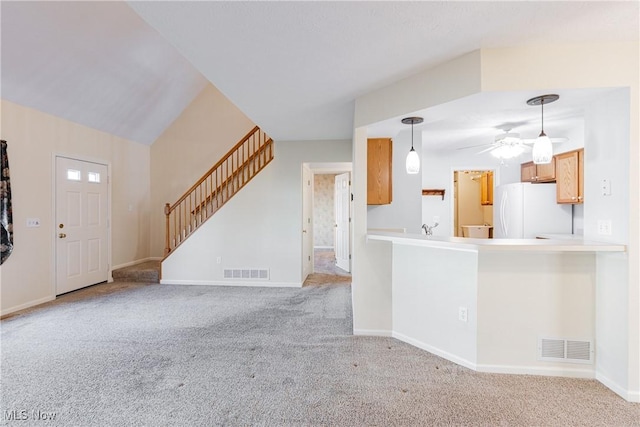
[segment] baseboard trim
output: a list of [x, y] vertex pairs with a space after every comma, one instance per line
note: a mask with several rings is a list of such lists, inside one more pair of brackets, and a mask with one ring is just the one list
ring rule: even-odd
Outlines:
[[354, 329], [353, 331], [353, 335], [358, 336], [372, 336], [387, 337], [391, 337], [393, 333], [389, 330], [382, 330], [360, 329]]
[[0, 311], [0, 317], [22, 310], [29, 308], [48, 302], [52, 301], [56, 299], [55, 295], [53, 296], [49, 296], [36, 300], [31, 301], [20, 305], [16, 306]]
[[477, 364], [477, 372], [506, 374], [525, 375], [531, 375], [553, 377], [580, 378], [587, 379], [595, 379], [595, 371], [592, 369], [582, 369], [558, 367], [523, 366], [511, 365], [497, 365]]
[[640, 403], [640, 391], [632, 391], [628, 390], [609, 378], [605, 375], [597, 371], [595, 378], [605, 386], [618, 395], [627, 401], [631, 402]]
[[287, 282], [267, 282], [257, 281], [253, 282], [231, 281], [214, 281], [192, 280], [183, 280], [164, 279], [160, 280], [160, 285], [183, 285], [206, 286], [221, 286], [244, 287], [272, 287], [301, 288], [303, 283]]
[[443, 350], [397, 332], [393, 331], [392, 336], [398, 340], [402, 341], [438, 356], [457, 364], [476, 371], [476, 363], [463, 358]]
[[333, 250], [334, 248], [334, 246], [314, 246], [314, 249], [329, 249]]
[[133, 266], [139, 264], [150, 261], [160, 261], [164, 258], [160, 257], [148, 257], [146, 258], [129, 262], [117, 265], [112, 266], [111, 269], [112, 271], [115, 270], [122, 268]]

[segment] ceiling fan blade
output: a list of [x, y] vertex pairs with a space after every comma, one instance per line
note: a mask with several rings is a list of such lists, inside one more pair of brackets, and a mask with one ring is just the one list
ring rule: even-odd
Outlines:
[[496, 148], [498, 148], [497, 147], [493, 146], [493, 145], [481, 151], [475, 154], [482, 154], [486, 152], [488, 152]]
[[482, 144], [474, 145], [462, 147], [457, 148], [456, 150], [460, 150], [473, 148], [489, 146], [493, 146], [495, 144], [491, 143], [486, 143]]
[[[563, 137], [553, 137], [555, 138], [550, 138], [551, 142], [555, 144], [558, 143], [568, 142], [569, 140], [569, 138]], [[523, 142], [526, 144], [534, 144], [536, 140], [537, 139], [522, 139], [522, 143]]]

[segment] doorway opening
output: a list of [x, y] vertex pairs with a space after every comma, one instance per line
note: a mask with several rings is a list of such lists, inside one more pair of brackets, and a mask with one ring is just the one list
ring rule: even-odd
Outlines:
[[454, 191], [453, 204], [453, 236], [458, 237], [493, 238], [493, 203], [494, 181], [494, 170], [486, 169], [465, 169], [453, 171], [453, 187]]
[[328, 163], [324, 164], [303, 164], [303, 178], [307, 195], [303, 195], [303, 279], [310, 275], [333, 276], [335, 281], [344, 282], [346, 277], [350, 282], [351, 258], [351, 163]]

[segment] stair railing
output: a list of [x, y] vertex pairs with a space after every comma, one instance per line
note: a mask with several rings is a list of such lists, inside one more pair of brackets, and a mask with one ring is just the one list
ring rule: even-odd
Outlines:
[[273, 159], [273, 141], [257, 125], [174, 203], [165, 205], [166, 227], [165, 257], [182, 243], [199, 227], [229, 200]]

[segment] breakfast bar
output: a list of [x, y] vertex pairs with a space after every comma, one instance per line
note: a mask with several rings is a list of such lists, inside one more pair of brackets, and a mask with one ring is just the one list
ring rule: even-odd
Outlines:
[[481, 239], [431, 236], [384, 232], [368, 232], [366, 241], [380, 241], [391, 246], [392, 336], [466, 367], [485, 372], [531, 374], [593, 378], [595, 374], [596, 329], [595, 320], [598, 279], [597, 268], [599, 256], [626, 258], [626, 247], [622, 245], [586, 241], [579, 239]]

